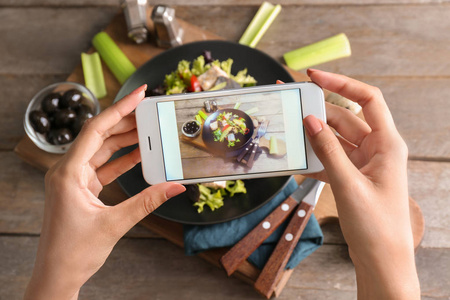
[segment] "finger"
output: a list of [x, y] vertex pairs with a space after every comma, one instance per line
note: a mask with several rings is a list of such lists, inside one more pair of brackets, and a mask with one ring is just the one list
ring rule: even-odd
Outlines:
[[176, 183], [162, 183], [150, 187], [129, 199], [113, 207], [112, 206], [113, 216], [113, 222], [117, 223], [118, 235], [121, 236], [124, 234], [136, 224], [170, 198], [175, 196], [185, 191], [185, 187]]
[[131, 131], [117, 135], [112, 136], [105, 140], [103, 144], [97, 153], [95, 153], [93, 157], [90, 161], [90, 165], [92, 166], [94, 170], [100, 167], [109, 160], [114, 153], [123, 148], [129, 146], [133, 145], [138, 143], [138, 138], [137, 129], [130, 130]]
[[145, 92], [147, 85], [145, 84], [137, 89], [96, 116], [87, 120], [74, 144], [69, 148], [70, 157], [80, 163], [87, 163], [100, 148], [104, 140], [108, 138], [111, 134], [110, 129], [120, 122], [122, 119], [133, 111], [141, 100], [145, 97]]
[[142, 160], [141, 159], [139, 148], [136, 148], [131, 152], [116, 159], [108, 163], [97, 169], [97, 175], [98, 179], [103, 186], [108, 185], [120, 176], [131, 169]]
[[280, 80], [276, 80], [276, 84], [284, 84], [284, 82]]
[[135, 113], [133, 112], [123, 118], [118, 124], [113, 127], [109, 130], [110, 135], [114, 135], [124, 133], [136, 128], [136, 122]]
[[356, 145], [361, 145], [362, 140], [372, 131], [368, 124], [355, 115], [347, 109], [326, 102], [327, 123], [337, 131], [342, 137], [346, 139], [350, 142]]
[[338, 184], [342, 184], [351, 179], [358, 171], [349, 159], [337, 138], [328, 126], [322, 121], [318, 119], [313, 115], [309, 115], [304, 119], [304, 123], [309, 141], [315, 153], [324, 166], [331, 184], [334, 180]]
[[377, 88], [347, 77], [345, 76], [316, 70], [308, 69], [308, 74], [313, 81], [323, 88], [339, 94], [361, 105], [366, 120], [368, 124], [374, 131], [383, 130], [395, 128], [392, 117], [382, 95], [381, 91]]

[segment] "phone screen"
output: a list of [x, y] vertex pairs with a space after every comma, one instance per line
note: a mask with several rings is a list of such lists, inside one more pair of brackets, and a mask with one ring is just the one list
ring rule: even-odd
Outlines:
[[[159, 119], [161, 140], [166, 180], [170, 181], [269, 172], [278, 172], [307, 169], [307, 162], [301, 98], [301, 90], [297, 88], [285, 90], [197, 99], [157, 102], [157, 114]], [[187, 136], [182, 129], [185, 123], [196, 119], [201, 120], [200, 133], [194, 137]], [[205, 100], [213, 110], [209, 112], [205, 112]], [[257, 147], [253, 147], [244, 155], [245, 150], [257, 142]], [[256, 149], [255, 156], [251, 158], [251, 149]], [[243, 155], [242, 161], [236, 159]], [[253, 160], [252, 164], [248, 162]]]

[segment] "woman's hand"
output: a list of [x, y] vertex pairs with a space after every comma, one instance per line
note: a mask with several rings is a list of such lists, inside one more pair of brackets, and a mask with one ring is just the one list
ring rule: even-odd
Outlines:
[[325, 170], [312, 176], [330, 183], [336, 201], [341, 229], [348, 245], [350, 255], [355, 265], [358, 288], [358, 299], [420, 299], [420, 290], [415, 266], [413, 241], [409, 211], [407, 176], [407, 148], [396, 128], [389, 110], [379, 89], [341, 75], [314, 70], [307, 70], [311, 80], [323, 88], [339, 94], [360, 104], [362, 108], [367, 124], [347, 110], [333, 105], [327, 105], [327, 123], [338, 132], [340, 137], [336, 136], [329, 126], [313, 116], [306, 116], [304, 122], [311, 145], [324, 166]]
[[46, 175], [45, 182], [46, 198], [43, 224], [34, 271], [24, 299], [76, 299], [80, 288], [103, 264], [117, 242], [128, 230], [168, 199], [184, 191], [184, 186], [173, 183], [168, 183], [152, 186], [131, 198], [115, 206], [106, 206], [97, 198], [103, 186], [108, 184], [140, 162], [139, 148], [111, 162], [107, 162], [113, 153], [121, 148], [138, 143], [135, 117], [133, 111], [144, 97], [146, 84], [113, 105], [97, 116], [87, 121], [79, 135], [67, 153]]

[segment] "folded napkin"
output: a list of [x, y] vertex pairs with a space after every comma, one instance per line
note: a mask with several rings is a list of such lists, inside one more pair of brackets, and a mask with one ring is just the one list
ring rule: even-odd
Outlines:
[[[198, 253], [212, 248], [231, 247], [239, 241], [268, 215], [294, 191], [298, 186], [293, 177], [289, 181], [285, 188], [276, 195], [267, 204], [255, 211], [247, 215], [237, 219], [219, 224], [199, 226], [195, 225], [184, 225], [184, 246], [186, 255], [194, 255]], [[312, 215], [302, 234], [300, 240], [292, 254], [286, 268], [291, 269], [298, 265], [298, 263], [313, 252], [323, 244], [323, 235], [320, 227], [314, 215]], [[269, 258], [279, 239], [288, 223], [290, 218], [282, 224], [282, 225], [269, 236], [266, 241], [247, 259], [253, 264], [261, 270]]]

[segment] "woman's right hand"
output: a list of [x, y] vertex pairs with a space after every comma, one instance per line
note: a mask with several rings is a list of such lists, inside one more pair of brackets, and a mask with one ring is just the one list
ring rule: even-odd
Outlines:
[[380, 90], [374, 87], [344, 76], [316, 70], [307, 70], [311, 80], [323, 88], [361, 104], [366, 123], [346, 109], [331, 105], [327, 107], [328, 124], [339, 133], [339, 137], [323, 122], [313, 116], [306, 116], [304, 122], [311, 145], [324, 166], [324, 172], [312, 176], [330, 183], [336, 202], [342, 231], [349, 248], [349, 252], [356, 270], [359, 299], [420, 299], [420, 290], [415, 265], [413, 240], [410, 220], [407, 178], [407, 147], [397, 130], [390, 112]]

